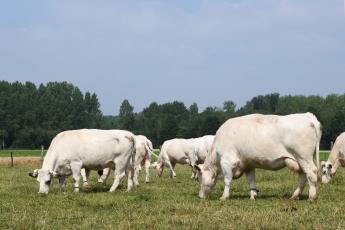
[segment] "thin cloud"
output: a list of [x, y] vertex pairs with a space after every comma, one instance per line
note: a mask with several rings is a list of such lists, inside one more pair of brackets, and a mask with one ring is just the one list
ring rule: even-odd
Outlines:
[[138, 112], [152, 101], [162, 102], [180, 100], [189, 104], [195, 101], [203, 108], [209, 105], [220, 105], [225, 100], [231, 99], [240, 105], [253, 96], [264, 93], [279, 92], [283, 94], [313, 94], [344, 93], [341, 85], [345, 83], [343, 63], [345, 51], [345, 36], [343, 6], [341, 2], [316, 0], [312, 2], [305, 0], [300, 1], [272, 0], [234, 0], [192, 1], [188, 3], [184, 1], [160, 1], [118, 1], [114, 2], [72, 1], [30, 2], [29, 11], [21, 10], [21, 16], [16, 18], [10, 14], [19, 8], [14, 1], [10, 3], [1, 3], [3, 11], [0, 18], [0, 74], [4, 80], [15, 80], [41, 82], [66, 80], [75, 84], [82, 89], [96, 92], [100, 99], [104, 114], [116, 114], [122, 100], [128, 98]]

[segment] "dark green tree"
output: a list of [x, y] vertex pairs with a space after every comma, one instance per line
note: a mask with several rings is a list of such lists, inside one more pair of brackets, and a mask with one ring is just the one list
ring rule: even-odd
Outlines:
[[134, 112], [134, 107], [132, 106], [131, 105], [127, 99], [125, 99], [122, 103], [120, 107], [119, 117], [119, 121], [120, 127], [121, 129], [133, 131], [135, 119]]

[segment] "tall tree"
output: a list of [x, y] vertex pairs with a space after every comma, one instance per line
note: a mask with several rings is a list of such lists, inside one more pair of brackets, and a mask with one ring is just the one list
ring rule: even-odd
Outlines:
[[125, 99], [122, 103], [120, 107], [119, 117], [119, 121], [121, 129], [123, 129], [132, 131], [134, 127], [135, 118], [134, 115], [134, 107], [132, 106], [131, 105], [127, 99]]

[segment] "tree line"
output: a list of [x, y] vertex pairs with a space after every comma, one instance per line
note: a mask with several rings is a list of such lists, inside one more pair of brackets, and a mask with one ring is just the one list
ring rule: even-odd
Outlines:
[[323, 136], [321, 145], [322, 149], [329, 149], [330, 144], [341, 132], [345, 131], [345, 94], [341, 95], [332, 94], [325, 97], [317, 96], [305, 96], [301, 95], [293, 96], [281, 96], [277, 93], [262, 95], [253, 98], [243, 106], [238, 108], [234, 102], [230, 100], [224, 102], [222, 107], [208, 107], [199, 112], [198, 104], [194, 103], [188, 107], [182, 102], [177, 101], [161, 104], [154, 102], [140, 112], [134, 112], [134, 108], [127, 99], [123, 101], [118, 112], [114, 107], [114, 116], [104, 116], [100, 109], [100, 104], [96, 94], [88, 92], [83, 94], [78, 87], [66, 82], [52, 82], [37, 86], [30, 82], [23, 83], [17, 82], [11, 83], [4, 81], [0, 81], [0, 136], [3, 140], [6, 148], [37, 148], [42, 145], [47, 148], [55, 135], [64, 130], [87, 128], [112, 129], [123, 129], [147, 136], [153, 143], [155, 147], [159, 147], [164, 141], [175, 137], [192, 138], [215, 133], [220, 126], [229, 118], [255, 113], [284, 115], [294, 113], [313, 112], [323, 124]]
[[78, 88], [66, 82], [59, 83], [57, 82], [50, 82], [45, 85], [41, 84], [38, 87], [29, 81], [24, 84], [18, 82], [12, 83], [1, 81], [0, 84], [0, 131], [5, 147], [10, 148], [37, 148], [42, 145], [49, 146], [51, 139], [59, 132], [64, 130], [77, 129], [84, 127], [91, 128], [96, 128], [100, 127], [103, 118], [100, 109], [100, 105], [96, 94], [88, 92], [84, 95]]

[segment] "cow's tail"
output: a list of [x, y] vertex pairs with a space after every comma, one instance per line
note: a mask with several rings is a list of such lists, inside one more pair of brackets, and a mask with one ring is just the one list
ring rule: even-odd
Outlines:
[[316, 160], [316, 164], [319, 171], [320, 171], [320, 145], [322, 134], [322, 126], [320, 122], [317, 119], [315, 115], [310, 113], [310, 114], [312, 117], [312, 123], [315, 130], [316, 136], [315, 156]]
[[136, 147], [135, 140], [135, 139], [133, 135], [129, 136], [126, 136], [126, 137], [129, 141], [131, 145], [130, 149], [131, 153], [131, 179], [135, 178], [134, 177], [135, 167], [135, 162], [136, 150], [135, 145]]
[[156, 154], [154, 152], [153, 146], [151, 141], [149, 140], [148, 139], [145, 146], [146, 150], [151, 154], [152, 157], [152, 155], [158, 159], [159, 156]]
[[145, 144], [145, 148], [147, 152], [151, 155], [155, 155], [153, 156], [158, 157], [157, 155], [153, 153], [153, 150], [150, 145], [148, 141], [146, 141]]

